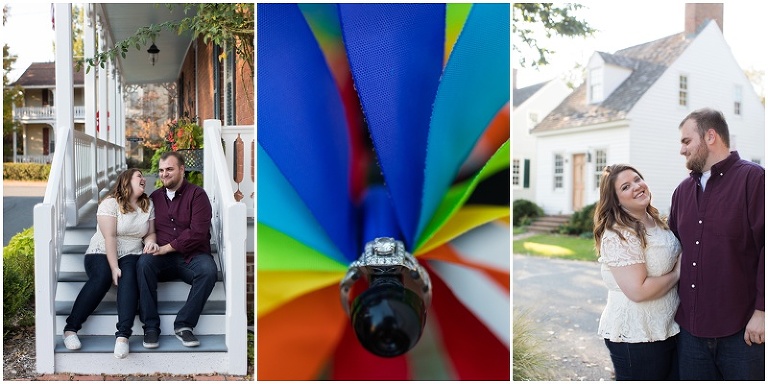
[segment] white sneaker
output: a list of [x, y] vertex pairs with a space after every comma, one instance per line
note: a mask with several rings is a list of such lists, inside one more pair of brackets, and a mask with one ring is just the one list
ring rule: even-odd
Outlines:
[[129, 353], [129, 343], [127, 338], [123, 337], [116, 338], [114, 352], [114, 356], [119, 359], [126, 358]]
[[63, 336], [64, 342], [65, 347], [70, 350], [77, 350], [81, 348], [81, 343], [76, 333], [72, 333], [68, 335], [67, 335], [66, 331]]

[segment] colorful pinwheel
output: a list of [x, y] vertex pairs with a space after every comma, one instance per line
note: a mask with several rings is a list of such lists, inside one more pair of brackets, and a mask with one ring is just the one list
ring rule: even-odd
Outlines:
[[[257, 4], [257, 119], [258, 155], [257, 272], [257, 376], [259, 380], [466, 379], [510, 380], [509, 236], [509, 121], [510, 79], [509, 4]], [[402, 356], [391, 358], [378, 357], [362, 348], [339, 301], [339, 284], [351, 262], [358, 258], [373, 226], [396, 234], [431, 274], [432, 299], [423, 336], [416, 347]]]

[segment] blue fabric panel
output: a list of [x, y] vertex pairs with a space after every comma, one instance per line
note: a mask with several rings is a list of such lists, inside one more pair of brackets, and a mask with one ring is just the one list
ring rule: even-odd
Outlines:
[[428, 223], [465, 160], [488, 125], [503, 105], [510, 100], [510, 57], [509, 4], [474, 4], [448, 61], [437, 94], [429, 132], [423, 200], [418, 228], [417, 237]]
[[419, 217], [424, 177], [425, 155], [431, 111], [442, 69], [445, 27], [445, 4], [340, 4], [339, 8], [342, 31], [353, 76], [385, 182], [393, 202], [396, 216], [408, 248], [413, 248]]
[[257, 202], [258, 222], [265, 224], [287, 235], [327, 256], [342, 263], [348, 263], [352, 261], [346, 259], [337, 248], [298, 195], [280, 172], [272, 160], [259, 143], [257, 150], [257, 169], [258, 187]]
[[363, 241], [366, 242], [370, 241], [377, 237], [392, 237], [398, 240], [402, 240], [402, 234], [398, 231], [398, 227], [390, 199], [387, 191], [384, 186], [379, 185], [367, 189], [364, 199], [363, 208], [364, 215], [363, 226]]
[[260, 144], [336, 245], [347, 258], [355, 258], [359, 248], [359, 229], [355, 223], [355, 215], [350, 199], [349, 175], [350, 163], [350, 148], [344, 111], [339, 93], [316, 40], [296, 4], [257, 4], [257, 137]]

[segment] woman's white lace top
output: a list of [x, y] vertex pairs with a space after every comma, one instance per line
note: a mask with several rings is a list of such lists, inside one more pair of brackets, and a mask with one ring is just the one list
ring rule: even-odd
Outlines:
[[641, 246], [640, 238], [629, 229], [621, 229], [624, 241], [613, 230], [606, 230], [602, 236], [600, 251], [601, 275], [608, 289], [607, 304], [600, 319], [598, 333], [602, 337], [614, 342], [627, 342], [631, 343], [661, 341], [679, 333], [679, 325], [673, 320], [680, 301], [675, 287], [658, 299], [636, 303], [627, 298], [617, 284], [609, 267], [618, 267], [641, 263], [646, 263], [647, 276], [660, 276], [672, 271], [682, 246], [672, 232], [657, 226], [649, 229], [646, 238], [647, 242], [645, 251]]
[[[116, 199], [111, 197], [102, 201], [99, 205], [97, 211], [97, 216], [111, 216], [117, 218], [117, 254], [118, 258], [131, 254], [141, 254], [143, 249], [143, 237], [149, 232], [149, 220], [155, 220], [154, 206], [150, 199], [150, 206], [147, 213], [138, 208], [135, 212], [121, 213]], [[106, 254], [106, 248], [105, 239], [98, 225], [96, 232], [92, 237], [88, 248], [86, 254], [98, 253], [102, 254]]]

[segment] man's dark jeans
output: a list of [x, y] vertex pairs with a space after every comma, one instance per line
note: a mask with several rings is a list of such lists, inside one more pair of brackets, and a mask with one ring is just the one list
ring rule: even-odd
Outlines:
[[747, 345], [743, 338], [745, 328], [731, 336], [719, 338], [702, 338], [694, 336], [682, 329], [678, 337], [678, 343], [680, 370], [680, 380], [753, 380], [764, 381], [765, 375], [765, 344], [757, 344]]
[[678, 380], [678, 368], [675, 336], [662, 341], [637, 343], [611, 342], [605, 338], [605, 343], [609, 350], [611, 359], [613, 363], [616, 377], [616, 381], [633, 380], [641, 381], [652, 380]]
[[186, 327], [192, 328], [196, 326], [205, 304], [213, 289], [217, 279], [217, 268], [212, 255], [204, 253], [197, 254], [191, 258], [190, 262], [186, 263], [183, 254], [176, 252], [158, 256], [144, 254], [138, 259], [137, 267], [140, 302], [140, 318], [144, 325], [144, 331], [154, 330], [160, 333], [160, 319], [157, 307], [157, 288], [158, 282], [180, 279], [191, 286], [186, 302], [179, 311], [174, 323], [174, 330]]
[[[65, 331], [77, 332], [81, 329], [82, 325], [102, 301], [112, 284], [112, 274], [105, 254], [85, 254], [84, 259], [84, 266], [88, 279], [75, 300], [72, 310], [66, 321]], [[127, 255], [118, 259], [118, 265], [121, 270], [121, 276], [118, 282], [117, 301], [118, 319], [116, 337], [130, 337], [132, 333], [132, 327], [135, 319], [139, 297], [136, 273], [136, 264], [139, 259], [139, 255]]]

